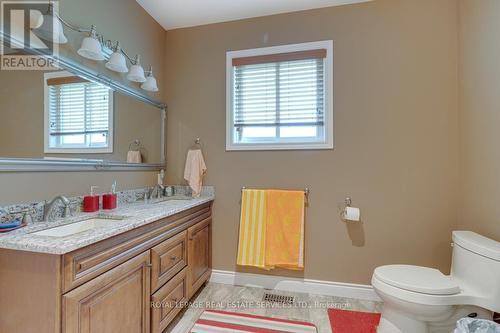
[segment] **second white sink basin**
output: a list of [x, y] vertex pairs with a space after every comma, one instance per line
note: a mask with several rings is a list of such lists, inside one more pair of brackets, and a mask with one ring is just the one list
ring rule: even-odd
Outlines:
[[93, 229], [96, 229], [112, 225], [123, 220], [123, 218], [115, 218], [117, 219], [109, 218], [92, 218], [82, 221], [68, 224], [32, 233], [34, 235], [56, 237], [64, 237], [68, 236]]

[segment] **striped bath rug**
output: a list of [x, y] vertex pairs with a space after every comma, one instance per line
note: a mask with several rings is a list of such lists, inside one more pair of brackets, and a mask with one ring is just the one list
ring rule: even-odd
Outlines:
[[317, 333], [316, 326], [310, 323], [272, 318], [260, 316], [237, 313], [213, 310], [205, 310], [192, 328], [191, 333], [211, 333], [226, 332], [245, 333], [249, 332], [256, 333]]

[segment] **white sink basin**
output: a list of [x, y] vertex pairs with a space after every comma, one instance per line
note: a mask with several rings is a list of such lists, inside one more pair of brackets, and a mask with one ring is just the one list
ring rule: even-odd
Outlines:
[[32, 233], [34, 235], [54, 237], [64, 237], [68, 236], [93, 229], [103, 228], [104, 227], [109, 226], [118, 222], [122, 222], [123, 218], [93, 218], [82, 221], [68, 224]]

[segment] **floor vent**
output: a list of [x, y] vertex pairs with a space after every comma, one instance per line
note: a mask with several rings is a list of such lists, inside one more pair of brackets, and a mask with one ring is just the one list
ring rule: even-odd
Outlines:
[[263, 299], [264, 302], [276, 303], [285, 304], [293, 304], [294, 302], [294, 297], [292, 296], [286, 296], [277, 294], [265, 293]]

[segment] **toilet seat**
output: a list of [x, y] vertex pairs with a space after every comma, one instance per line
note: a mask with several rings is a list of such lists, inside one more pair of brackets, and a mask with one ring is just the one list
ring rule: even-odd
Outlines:
[[431, 295], [454, 295], [460, 293], [460, 288], [453, 280], [446, 276], [436, 269], [425, 267], [406, 265], [388, 265], [376, 268], [374, 272], [374, 277], [380, 281], [394, 287], [413, 292]]

